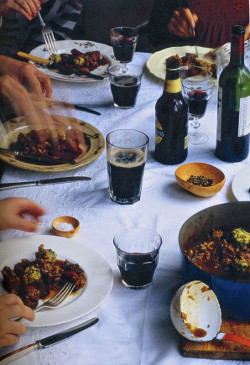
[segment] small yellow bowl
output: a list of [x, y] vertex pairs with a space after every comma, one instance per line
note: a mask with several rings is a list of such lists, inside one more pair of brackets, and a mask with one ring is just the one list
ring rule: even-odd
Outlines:
[[[175, 172], [175, 176], [178, 184], [186, 190], [195, 195], [201, 197], [210, 197], [218, 193], [222, 188], [225, 182], [225, 176], [223, 172], [214, 166], [205, 163], [196, 162], [184, 164], [178, 167]], [[211, 186], [205, 187], [200, 186], [191, 184], [187, 181], [191, 175], [198, 176], [203, 176], [210, 179], [213, 179], [213, 183]]]
[[[64, 237], [69, 238], [73, 237], [79, 230], [80, 226], [80, 222], [75, 218], [70, 216], [62, 216], [55, 218], [52, 223], [52, 227], [55, 233], [60, 236]], [[67, 230], [67, 225], [70, 225], [69, 230]], [[73, 225], [73, 230], [72, 228]]]

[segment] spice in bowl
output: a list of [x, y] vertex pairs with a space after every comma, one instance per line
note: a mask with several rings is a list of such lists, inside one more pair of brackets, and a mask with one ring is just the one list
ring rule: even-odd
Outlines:
[[208, 187], [213, 185], [213, 179], [205, 177], [206, 176], [199, 176], [191, 175], [187, 180], [187, 182], [192, 183], [190, 184], [202, 187]]
[[70, 216], [62, 216], [54, 219], [53, 223], [52, 221], [52, 226], [55, 233], [60, 236], [69, 238], [74, 236], [79, 230], [80, 226], [80, 222], [75, 218]]

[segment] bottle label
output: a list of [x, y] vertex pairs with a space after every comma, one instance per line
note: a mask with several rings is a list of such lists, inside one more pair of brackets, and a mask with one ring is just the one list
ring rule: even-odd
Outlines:
[[[238, 128], [238, 137], [241, 137], [246, 135], [250, 133], [250, 96], [240, 98], [239, 107]], [[223, 92], [221, 87], [219, 87], [218, 90], [218, 109], [217, 122], [217, 140], [221, 142], [222, 132], [222, 114], [223, 110], [222, 105]], [[225, 116], [224, 114], [223, 117], [229, 120], [231, 119], [229, 115]], [[228, 109], [228, 113], [230, 113], [232, 118], [232, 116], [233, 110]]]
[[170, 93], [177, 93], [181, 92], [181, 83], [179, 77], [178, 79], [172, 80], [170, 80], [166, 79], [165, 82], [164, 87], [164, 91]]
[[[157, 117], [156, 116], [156, 121], [155, 138], [155, 143], [156, 145], [160, 143], [161, 143], [162, 139], [165, 137], [165, 133], [164, 132], [161, 124]], [[184, 149], [187, 149], [188, 147], [188, 136], [185, 136], [184, 139]], [[186, 132], [187, 130], [187, 124], [186, 126]]]
[[239, 116], [239, 120], [238, 135], [239, 137], [244, 136], [250, 133], [250, 95], [246, 97], [240, 99]]
[[156, 116], [156, 121], [155, 138], [155, 144], [159, 144], [162, 140], [164, 137], [164, 132], [162, 126], [157, 117]]
[[220, 141], [221, 141], [221, 134], [222, 116], [222, 88], [220, 87], [218, 87], [218, 98], [217, 115], [217, 140]]
[[187, 149], [188, 147], [188, 136], [185, 136], [184, 141], [184, 149]]

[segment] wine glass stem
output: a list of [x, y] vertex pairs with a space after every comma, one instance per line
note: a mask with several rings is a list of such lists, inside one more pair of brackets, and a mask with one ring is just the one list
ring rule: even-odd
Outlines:
[[197, 116], [193, 116], [193, 119], [191, 123], [191, 126], [195, 129], [199, 128], [200, 126], [199, 118]]
[[128, 69], [126, 65], [126, 63], [122, 63], [122, 72], [125, 73], [126, 73]]

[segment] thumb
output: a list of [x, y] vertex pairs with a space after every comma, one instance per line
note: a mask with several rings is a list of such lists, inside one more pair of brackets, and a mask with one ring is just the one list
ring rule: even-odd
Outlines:
[[193, 15], [193, 18], [195, 25], [196, 26], [198, 22], [198, 17], [196, 13], [191, 14]]

